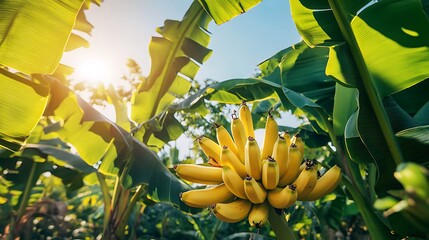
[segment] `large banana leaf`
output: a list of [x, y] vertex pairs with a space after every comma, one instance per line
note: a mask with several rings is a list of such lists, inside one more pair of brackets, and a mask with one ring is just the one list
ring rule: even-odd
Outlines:
[[253, 7], [261, 2], [263, 0], [243, 0], [239, 1], [219, 0], [198, 0], [210, 16], [212, 17], [216, 24], [221, 24], [228, 21], [234, 17], [244, 13]]
[[20, 146], [30, 134], [42, 115], [49, 100], [49, 88], [43, 84], [34, 82], [0, 68], [0, 100], [0, 145], [1, 145], [12, 150], [18, 150]]
[[6, 0], [1, 2], [0, 7], [0, 64], [5, 65], [25, 73], [30, 74], [36, 73], [47, 74], [54, 72], [60, 60], [68, 40], [78, 14], [84, 0], [69, 0], [47, 1], [41, 2], [37, 0]]
[[140, 124], [140, 127], [134, 136], [144, 142], [150, 145], [154, 142], [161, 141], [152, 135], [160, 123], [153, 126], [144, 123], [165, 111], [175, 98], [183, 95], [188, 92], [191, 86], [189, 80], [193, 79], [202, 63], [210, 56], [211, 50], [207, 49], [210, 38], [207, 29], [210, 18], [196, 0], [191, 6], [185, 15], [182, 21], [166, 20], [164, 27], [158, 28], [157, 31], [163, 37], [153, 37], [149, 46], [149, 51], [152, 61], [150, 73], [146, 80], [141, 83], [135, 93], [133, 94], [131, 119]]
[[[101, 173], [111, 175], [116, 175], [123, 172], [128, 163], [130, 164], [128, 173], [124, 173], [124, 185], [127, 187], [133, 187], [142, 184], [147, 184], [149, 196], [157, 201], [161, 201], [170, 202], [179, 206], [185, 211], [190, 209], [179, 200], [179, 193], [190, 188], [182, 182], [175, 176], [164, 166], [155, 153], [150, 150], [136, 139], [129, 133], [105, 117], [55, 79], [48, 77], [51, 84], [51, 100], [44, 115], [53, 117], [57, 122], [49, 128], [50, 132], [55, 133], [64, 141], [72, 145], [77, 151], [80, 157], [86, 164], [95, 168]], [[38, 147], [41, 152], [59, 157], [58, 152], [54, 152], [55, 149], [45, 146], [29, 145], [32, 147]], [[69, 159], [68, 162], [77, 160]], [[73, 166], [77, 167], [76, 162]]]
[[[333, 116], [336, 124], [335, 133], [341, 134], [341, 129], [350, 117], [346, 139], [348, 149], [356, 155], [351, 157], [361, 162], [375, 161], [383, 175], [378, 183], [379, 189], [387, 190], [389, 187], [387, 183], [391, 181], [396, 164], [401, 158], [396, 150], [400, 145], [394, 146], [395, 138], [393, 134], [392, 122], [396, 119], [393, 115], [387, 115], [382, 102], [383, 97], [409, 89], [428, 78], [429, 50], [427, 46], [429, 41], [429, 21], [420, 1], [403, 1], [397, 0], [376, 2], [371, 4], [367, 0], [357, 1], [339, 1], [333, 0], [317, 2], [302, 0], [291, 1], [291, 9], [294, 20], [301, 35], [306, 43], [311, 46], [322, 44], [330, 46], [329, 60], [326, 69], [326, 73], [333, 77], [343, 85], [359, 88], [359, 111], [354, 114], [350, 110]], [[424, 102], [412, 103], [408, 102], [407, 109], [415, 109], [421, 107]], [[343, 105], [336, 100], [337, 107]], [[362, 153], [367, 148], [368, 154]], [[413, 18], [407, 18], [402, 16], [413, 16]], [[381, 186], [386, 183], [385, 187]]]

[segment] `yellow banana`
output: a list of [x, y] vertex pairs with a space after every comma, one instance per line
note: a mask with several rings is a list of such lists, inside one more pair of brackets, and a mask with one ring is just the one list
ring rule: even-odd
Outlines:
[[252, 205], [248, 200], [238, 199], [234, 201], [229, 203], [218, 203], [211, 206], [213, 214], [220, 220], [225, 222], [232, 223], [238, 222], [244, 219], [249, 213], [251, 209]]
[[279, 167], [276, 160], [272, 157], [268, 157], [268, 159], [265, 159], [262, 164], [262, 182], [265, 189], [269, 190], [274, 189], [277, 187], [279, 180]]
[[266, 198], [267, 194], [266, 190], [265, 189], [261, 183], [257, 182], [254, 178], [250, 177], [247, 177], [244, 181], [244, 188], [247, 198], [253, 203], [258, 204], [264, 202]]
[[287, 146], [290, 146], [291, 144], [291, 137], [288, 131], [285, 131], [281, 133], [281, 136], [286, 140]]
[[302, 156], [304, 156], [304, 143], [302, 139], [298, 133], [296, 134], [295, 134], [291, 141], [293, 143], [297, 146], [300, 151]]
[[244, 164], [244, 150], [247, 139], [246, 133], [243, 124], [236, 114], [236, 110], [232, 115], [231, 128], [233, 138], [238, 151], [240, 161]]
[[296, 190], [298, 193], [298, 198], [303, 198], [309, 194], [315, 187], [317, 180], [317, 169], [312, 165], [307, 165], [305, 169], [302, 171], [294, 182], [294, 183], [297, 187], [296, 186]]
[[273, 153], [272, 157], [276, 160], [278, 165], [279, 171], [279, 176], [283, 176], [286, 170], [286, 165], [288, 160], [288, 156], [289, 146], [287, 143], [286, 139], [284, 138], [285, 134], [280, 134], [274, 146]]
[[216, 161], [214, 158], [210, 157], [208, 159], [208, 163], [213, 167], [221, 167], [221, 165], [217, 162]]
[[235, 144], [231, 136], [224, 126], [216, 123], [214, 125], [216, 129], [216, 134], [219, 145], [223, 147], [223, 146], [227, 146], [237, 157], [239, 157], [239, 153]]
[[224, 146], [221, 153], [220, 157], [222, 166], [228, 166], [236, 171], [240, 176], [243, 180], [247, 175], [247, 174], [245, 166], [243, 164], [233, 152], [226, 146]]
[[341, 169], [337, 166], [336, 165], [332, 167], [327, 171], [318, 179], [314, 188], [310, 193], [303, 197], [299, 196], [299, 200], [306, 201], [313, 201], [318, 199], [330, 193], [331, 192], [337, 187], [341, 180]]
[[249, 223], [252, 227], [256, 227], [259, 228], [261, 227], [267, 222], [269, 213], [269, 205], [266, 201], [260, 204], [254, 204], [251, 209], [248, 217]]
[[296, 201], [298, 197], [298, 193], [296, 191], [296, 185], [292, 184], [287, 186], [283, 188], [277, 188], [273, 190], [268, 192], [268, 196], [267, 197], [269, 202], [273, 207], [281, 209], [287, 208], [293, 205]]
[[267, 122], [266, 121], [264, 140], [261, 157], [264, 159], [268, 158], [268, 156], [272, 156], [273, 151], [273, 147], [278, 137], [278, 125], [271, 113], [271, 108], [268, 113]]
[[262, 167], [261, 156], [260, 150], [257, 142], [255, 138], [249, 136], [245, 146], [245, 168], [248, 176], [250, 176], [256, 179], [256, 180], [260, 180], [261, 178], [261, 171]]
[[253, 136], [251, 137], [255, 137], [254, 129], [253, 124], [251, 112], [245, 101], [244, 100], [240, 106], [239, 113], [239, 117], [243, 124], [245, 129], [246, 135], [246, 137]]
[[179, 164], [174, 166], [174, 169], [179, 176], [183, 179], [196, 183], [211, 185], [215, 185], [219, 184], [223, 182], [222, 177], [222, 169], [218, 167], [214, 167], [198, 165], [194, 164]]
[[179, 197], [183, 202], [189, 206], [199, 208], [206, 207], [211, 204], [220, 203], [227, 201], [233, 198], [235, 196], [228, 189], [225, 184], [220, 184], [213, 187], [202, 189], [196, 189], [181, 193]]
[[302, 162], [303, 158], [298, 148], [295, 144], [292, 144], [289, 148], [288, 159], [288, 163], [287, 161], [285, 173], [281, 176], [280, 175], [279, 186], [283, 187], [293, 182], [293, 181], [298, 175], [299, 169]]
[[243, 199], [247, 199], [247, 196], [244, 189], [244, 181], [237, 172], [236, 172], [231, 168], [228, 166], [223, 166], [222, 169], [222, 178], [224, 183], [231, 192], [236, 196]]
[[217, 143], [207, 137], [201, 136], [197, 138], [198, 143], [200, 147], [204, 153], [209, 159], [212, 158], [216, 163], [220, 165], [220, 158], [221, 148]]

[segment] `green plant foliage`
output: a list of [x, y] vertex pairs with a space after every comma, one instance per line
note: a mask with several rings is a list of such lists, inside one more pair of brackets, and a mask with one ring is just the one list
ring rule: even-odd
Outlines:
[[[179, 193], [189, 188], [175, 177], [159, 160], [157, 156], [144, 145], [131, 136], [129, 133], [122, 129], [92, 108], [89, 104], [85, 102], [56, 80], [51, 79], [51, 89], [55, 89], [51, 96], [52, 99], [45, 113], [48, 116], [54, 116], [57, 121], [56, 125], [61, 127], [55, 131], [62, 140], [71, 144], [75, 147], [83, 161], [88, 165], [93, 166], [97, 166], [98, 171], [107, 175], [111, 175], [124, 174], [124, 184], [128, 188], [143, 184], [148, 184], [148, 192], [150, 197], [157, 201], [164, 201], [173, 203], [179, 206], [184, 210], [190, 209], [179, 200]], [[125, 167], [129, 167], [129, 171], [125, 173], [123, 171]], [[42, 148], [41, 151], [48, 151], [50, 148]], [[82, 138], [88, 139], [88, 141], [82, 142]]]
[[76, 17], [82, 5], [83, 0], [67, 0], [48, 2], [42, 4], [38, 1], [31, 1], [23, 0], [21, 1], [9, 0], [3, 1], [0, 7], [0, 64], [5, 65], [28, 74], [32, 74], [36, 73], [45, 74], [53, 73], [60, 60], [75, 22]]
[[[209, 43], [210, 37], [207, 30], [208, 24], [211, 20], [200, 5], [195, 1], [184, 16], [182, 21], [166, 20], [163, 27], [158, 28], [157, 31], [163, 37], [153, 37], [149, 45], [149, 51], [152, 61], [151, 69], [149, 75], [139, 86], [131, 99], [132, 107], [131, 119], [139, 124], [143, 123], [133, 136], [150, 145], [158, 145], [156, 137], [151, 139], [151, 134], [157, 130], [157, 125], [144, 124], [157, 115], [163, 113], [175, 98], [182, 96], [189, 91], [191, 84], [188, 80], [193, 80], [200, 66], [210, 56], [211, 52], [207, 47]], [[158, 119], [162, 124], [163, 119]]]
[[234, 17], [244, 13], [253, 7], [261, 2], [263, 0], [246, 0], [236, 1], [220, 0], [222, 1], [216, 0], [198, 0], [205, 10], [217, 24], [221, 24], [228, 21]]
[[[13, 150], [17, 150], [34, 128], [42, 115], [49, 99], [49, 88], [44, 84], [37, 83], [24, 78], [0, 68], [0, 85], [1, 83], [0, 97], [2, 100], [0, 104], [0, 138], [2, 141], [1, 145]], [[21, 124], [16, 124], [18, 122]]]

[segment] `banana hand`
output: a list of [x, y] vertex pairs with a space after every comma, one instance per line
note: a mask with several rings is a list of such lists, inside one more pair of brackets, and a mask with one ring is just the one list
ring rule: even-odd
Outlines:
[[247, 174], [248, 175], [256, 179], [256, 180], [260, 180], [261, 178], [261, 169], [262, 167], [261, 156], [260, 152], [259, 147], [256, 141], [253, 137], [249, 137], [246, 143], [245, 148], [245, 166]]
[[222, 183], [222, 169], [218, 167], [212, 167], [193, 164], [180, 164], [173, 167], [179, 177], [188, 181], [196, 183], [211, 185], [216, 185]]
[[222, 178], [224, 183], [231, 192], [236, 196], [242, 199], [247, 199], [247, 196], [244, 189], [244, 181], [237, 172], [236, 172], [231, 168], [227, 166], [223, 166], [222, 169]]
[[285, 174], [287, 161], [288, 161], [288, 156], [289, 146], [287, 143], [287, 141], [284, 136], [289, 135], [288, 133], [284, 133], [280, 135], [279, 136], [274, 146], [273, 153], [272, 157], [276, 160], [278, 165], [279, 171], [279, 176], [283, 176]]
[[299, 169], [303, 159], [303, 157], [297, 146], [298, 145], [292, 144], [289, 149], [288, 158], [288, 160], [284, 174], [280, 176], [279, 186], [282, 187], [287, 186], [285, 185], [291, 184], [298, 175]]
[[246, 136], [247, 137], [252, 136], [250, 137], [255, 137], [255, 136], [252, 117], [251, 112], [245, 101], [244, 100], [240, 106], [239, 113], [239, 117], [243, 124], [245, 130]]
[[219, 145], [223, 147], [226, 146], [234, 153], [237, 158], [241, 157], [240, 156], [236, 146], [231, 136], [224, 126], [223, 126], [216, 123], [214, 125], [216, 129], [216, 134]]
[[204, 153], [208, 158], [214, 160], [219, 166], [220, 164], [220, 160], [221, 148], [216, 142], [206, 137], [202, 136], [196, 139], [197, 140], [200, 147]]
[[244, 219], [249, 213], [251, 209], [252, 205], [248, 200], [238, 199], [234, 201], [229, 203], [219, 203], [212, 205], [211, 206], [213, 214], [220, 220], [225, 222], [232, 223], [238, 222]]
[[298, 199], [302, 201], [313, 201], [318, 199], [328, 194], [334, 190], [337, 187], [341, 180], [341, 169], [337, 166], [336, 165], [332, 167], [327, 171], [318, 179], [314, 188], [310, 193], [305, 196], [299, 196]]
[[225, 202], [233, 198], [235, 196], [228, 189], [225, 184], [220, 184], [210, 188], [190, 190], [186, 192], [181, 193], [179, 197], [183, 202], [189, 206], [199, 208], [203, 208], [208, 206], [208, 205]]
[[267, 202], [266, 201], [260, 204], [254, 204], [251, 209], [248, 218], [249, 224], [253, 227], [261, 228], [259, 227], [261, 227], [267, 222], [269, 213], [269, 206]]
[[244, 188], [247, 198], [253, 203], [258, 204], [264, 202], [266, 198], [267, 194], [266, 190], [265, 189], [262, 185], [261, 183], [257, 182], [254, 178], [250, 177], [249, 177], [244, 180]]
[[243, 180], [247, 175], [246, 168], [236, 155], [226, 146], [224, 146], [220, 155], [221, 163], [223, 166], [227, 166], [235, 170], [240, 176]]
[[231, 128], [233, 138], [239, 154], [239, 157], [240, 161], [244, 163], [244, 150], [247, 139], [246, 133], [243, 124], [239, 118], [237, 116], [235, 110], [232, 115]]
[[277, 187], [279, 180], [279, 167], [276, 160], [274, 158], [270, 157], [269, 158], [264, 160], [262, 164], [262, 182], [265, 188], [265, 189], [269, 190], [274, 189]]
[[298, 198], [298, 194], [296, 191], [296, 185], [292, 184], [293, 185], [289, 185], [284, 188], [277, 188], [273, 190], [268, 192], [268, 200], [271, 205], [276, 208], [281, 209], [287, 208], [291, 206], [296, 202]]
[[[303, 171], [302, 171], [294, 182], [295, 185], [297, 186], [296, 189], [298, 193], [298, 199], [303, 198], [306, 196], [314, 189], [317, 182], [317, 171], [315, 167], [310, 163], [309, 163]], [[313, 161], [308, 161], [311, 162]]]
[[268, 113], [268, 115], [265, 130], [264, 141], [261, 155], [262, 159], [266, 159], [270, 156], [272, 156], [273, 150], [274, 145], [277, 140], [278, 136], [278, 125], [271, 113], [272, 109], [270, 109]]

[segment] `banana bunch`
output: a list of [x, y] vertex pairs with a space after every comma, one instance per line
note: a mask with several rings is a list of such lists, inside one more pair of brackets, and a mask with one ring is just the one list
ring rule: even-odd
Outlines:
[[244, 101], [240, 106], [238, 116], [235, 110], [231, 121], [231, 136], [224, 126], [215, 123], [217, 142], [203, 136], [196, 140], [209, 161], [210, 166], [191, 164], [183, 164], [175, 166], [176, 173], [183, 179], [200, 184], [213, 185], [202, 189], [196, 189], [181, 193], [180, 197], [183, 202], [192, 207], [204, 208], [208, 206], [216, 217], [223, 221], [232, 223], [240, 221], [247, 217], [251, 226], [260, 227], [267, 222], [270, 207], [282, 209], [292, 206], [297, 200], [304, 201], [314, 201], [333, 191], [341, 181], [341, 170], [336, 166], [329, 169], [323, 176], [319, 177], [316, 161], [303, 159], [304, 153], [304, 144], [299, 134], [291, 137], [288, 132], [278, 133], [278, 124], [269, 110], [266, 122], [264, 140], [261, 149], [256, 141], [251, 113], [249, 108]]

